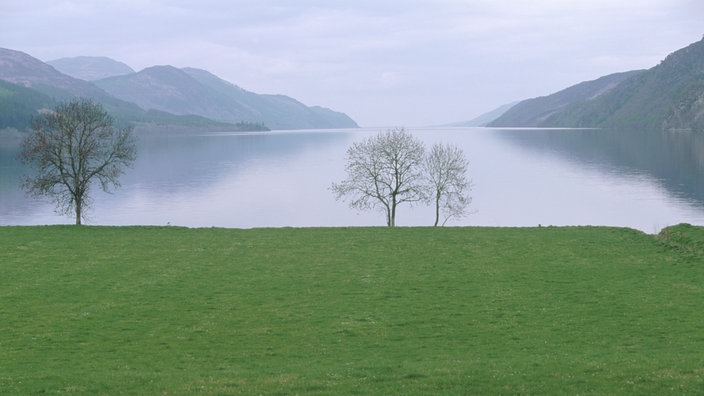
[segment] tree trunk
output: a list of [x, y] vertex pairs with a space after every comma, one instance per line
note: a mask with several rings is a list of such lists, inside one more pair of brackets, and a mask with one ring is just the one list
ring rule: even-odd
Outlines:
[[435, 218], [434, 227], [436, 227], [438, 226], [439, 218], [439, 214], [440, 208], [439, 210], [440, 203], [439, 205], [440, 198], [440, 194], [437, 194], [435, 201]]
[[81, 225], [81, 213], [82, 209], [81, 206], [82, 206], [80, 201], [77, 200], [76, 202], [75, 209], [76, 218], [75, 219], [76, 223], [74, 224], [78, 225]]
[[396, 205], [397, 205], [395, 195], [392, 199], [391, 205], [391, 209], [388, 226], [391, 227], [395, 227], [395, 223]]

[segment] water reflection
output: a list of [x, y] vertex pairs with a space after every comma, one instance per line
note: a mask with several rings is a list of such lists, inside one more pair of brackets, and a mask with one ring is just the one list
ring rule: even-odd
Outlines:
[[557, 155], [566, 160], [576, 162], [585, 167], [597, 167], [600, 171], [620, 175], [630, 175], [634, 177], [645, 174], [653, 178], [674, 196], [693, 203], [699, 206], [704, 206], [704, 134], [693, 132], [677, 131], [613, 130], [498, 130], [500, 136], [522, 147], [548, 155]]
[[[681, 222], [704, 224], [704, 193], [698, 175], [702, 175], [702, 137], [694, 134], [652, 135], [617, 134], [604, 131], [500, 130], [464, 128], [418, 129], [409, 131], [427, 143], [452, 142], [464, 149], [470, 161], [470, 177], [474, 183], [472, 210], [477, 213], [448, 225], [528, 226], [585, 224], [627, 226], [654, 233], [664, 226]], [[350, 144], [379, 130], [356, 130], [296, 131], [244, 134], [185, 135], [141, 137], [138, 144], [138, 160], [122, 179], [122, 187], [111, 195], [94, 191], [95, 203], [88, 223], [114, 225], [139, 224], [239, 227], [385, 225], [382, 213], [352, 211], [343, 203], [335, 201], [329, 185], [344, 178], [344, 155]], [[71, 218], [54, 215], [52, 203], [28, 198], [19, 190], [19, 175], [25, 171], [15, 158], [20, 141], [0, 138], [0, 224], [28, 224], [71, 223]], [[431, 225], [433, 217], [432, 208], [401, 206], [398, 215], [398, 225]]]

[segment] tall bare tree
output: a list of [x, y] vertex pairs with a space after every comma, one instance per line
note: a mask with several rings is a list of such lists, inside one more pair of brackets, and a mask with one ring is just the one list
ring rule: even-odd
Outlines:
[[471, 203], [471, 197], [467, 194], [471, 189], [471, 182], [467, 178], [468, 162], [460, 148], [455, 145], [434, 144], [426, 158], [424, 164], [428, 195], [428, 200], [434, 204], [435, 210], [435, 219], [434, 226], [438, 226], [442, 215], [442, 226], [452, 217], [461, 217], [465, 215], [467, 206]]
[[75, 99], [58, 105], [53, 111], [40, 115], [32, 121], [30, 133], [22, 144], [20, 159], [35, 170], [36, 175], [25, 177], [23, 186], [31, 195], [52, 197], [55, 201], [57, 213], [68, 215], [75, 214], [76, 225], [80, 225], [91, 202], [89, 193], [92, 182], [97, 181], [104, 192], [109, 192], [111, 186], [116, 188], [120, 186], [119, 177], [136, 158], [136, 147], [131, 128], [119, 130], [113, 127], [113, 119], [103, 110], [102, 106], [87, 99]]
[[413, 203], [423, 200], [423, 173], [424, 144], [401, 128], [380, 133], [361, 142], [354, 143], [347, 151], [346, 160], [347, 179], [339, 183], [333, 183], [332, 190], [338, 199], [350, 198], [349, 205], [353, 208], [362, 210], [373, 209], [380, 209], [386, 214], [386, 222], [389, 227], [395, 226], [398, 205], [405, 203]]

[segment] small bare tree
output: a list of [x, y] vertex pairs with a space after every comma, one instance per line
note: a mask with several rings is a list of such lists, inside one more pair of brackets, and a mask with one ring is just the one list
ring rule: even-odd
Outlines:
[[21, 145], [20, 160], [36, 169], [36, 175], [25, 177], [23, 187], [34, 196], [50, 196], [55, 200], [57, 213], [69, 215], [75, 214], [76, 225], [80, 225], [85, 215], [84, 211], [91, 203], [89, 192], [92, 182], [98, 180], [104, 192], [109, 192], [110, 186], [119, 187], [119, 177], [124, 171], [124, 167], [131, 165], [136, 156], [136, 148], [131, 128], [120, 130], [113, 127], [113, 119], [103, 110], [102, 106], [87, 99], [75, 99], [69, 102], [58, 105], [53, 112], [42, 114], [33, 120], [30, 133]]
[[428, 195], [428, 200], [435, 205], [435, 219], [434, 226], [438, 226], [441, 216], [443, 226], [451, 217], [461, 217], [465, 215], [467, 206], [471, 203], [471, 197], [467, 194], [471, 189], [471, 181], [467, 180], [467, 175], [468, 162], [460, 148], [455, 145], [449, 145], [435, 144], [431, 149], [424, 163]]
[[380, 209], [385, 213], [387, 226], [392, 227], [396, 224], [397, 206], [405, 202], [412, 203], [423, 200], [424, 196], [422, 170], [423, 172], [424, 144], [400, 128], [380, 133], [361, 142], [355, 143], [347, 150], [347, 162], [346, 167], [348, 178], [340, 183], [333, 183], [331, 189], [338, 199], [350, 198], [350, 207], [361, 210]]

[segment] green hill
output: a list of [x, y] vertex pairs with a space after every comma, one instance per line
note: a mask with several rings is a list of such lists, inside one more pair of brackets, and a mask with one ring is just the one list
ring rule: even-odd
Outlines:
[[704, 228], [682, 225], [664, 229], [658, 237], [625, 228], [589, 227], [499, 228], [432, 228], [188, 229], [176, 227], [0, 227], [0, 388], [3, 394], [191, 394], [212, 395], [235, 394], [488, 395], [515, 394], [538, 395], [667, 395], [700, 394], [704, 388], [704, 315], [701, 311], [704, 289], [703, 248]]
[[[596, 100], [601, 96], [617, 87], [622, 82], [643, 72], [644, 71], [632, 71], [628, 72], [612, 74], [592, 81], [583, 82], [548, 96], [524, 100], [513, 106], [487, 125], [493, 127], [531, 127], [554, 126], [553, 119], [559, 115], [572, 105]], [[581, 125], [558, 125], [562, 126], [583, 126]]]
[[33, 115], [43, 108], [52, 107], [58, 102], [76, 97], [86, 97], [100, 103], [116, 120], [119, 126], [134, 126], [141, 131], [213, 131], [268, 130], [270, 126], [278, 129], [311, 128], [334, 128], [357, 127], [356, 123], [345, 114], [315, 106], [309, 107], [289, 97], [281, 95], [261, 95], [246, 91], [205, 71], [196, 69], [179, 69], [169, 66], [156, 66], [137, 73], [129, 73], [125, 65], [107, 58], [82, 57], [53, 61], [58, 67], [84, 77], [127, 72], [127, 74], [90, 82], [62, 73], [50, 65], [22, 52], [0, 48], [0, 79], [3, 83], [0, 99], [0, 124], [19, 129], [26, 126]]
[[114, 117], [118, 126], [133, 126], [142, 131], [149, 130], [265, 130], [261, 125], [247, 124], [235, 125], [231, 123], [210, 120], [202, 116], [190, 115], [177, 115], [156, 111], [145, 111], [133, 103], [114, 97], [92, 83], [63, 74], [51, 66], [22, 52], [0, 48], [0, 78], [4, 94], [0, 96], [0, 124], [0, 128], [9, 127], [20, 129], [29, 125], [31, 118], [40, 110], [54, 107], [58, 102], [76, 97], [87, 97], [102, 104], [108, 113]]
[[[545, 107], [534, 107], [538, 99], [528, 100], [520, 103], [492, 123], [491, 126], [582, 127], [595, 127], [704, 130], [704, 39], [703, 39], [671, 54], [658, 65], [643, 72], [634, 72], [616, 86], [594, 97], [587, 95], [579, 95], [572, 100], [559, 103], [545, 111]], [[578, 85], [542, 99], [545, 102], [580, 86]]]
[[0, 80], [0, 129], [11, 128], [19, 130], [25, 130], [29, 125], [31, 118], [36, 115], [38, 109], [49, 109], [55, 106], [55, 101], [48, 96], [34, 90], [15, 84]]

